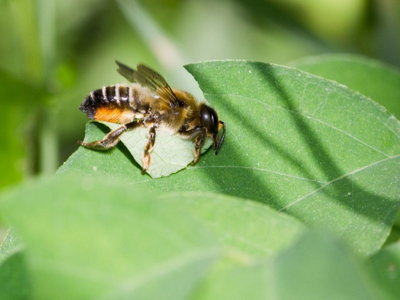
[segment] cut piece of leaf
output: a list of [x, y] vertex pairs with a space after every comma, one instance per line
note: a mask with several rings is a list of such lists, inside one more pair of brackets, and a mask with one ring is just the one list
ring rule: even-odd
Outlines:
[[[194, 155], [194, 144], [192, 140], [184, 139], [176, 135], [172, 135], [161, 131], [156, 131], [156, 142], [153, 150], [151, 154], [151, 162], [150, 167], [147, 172], [151, 177], [156, 178], [169, 175], [185, 168], [193, 161]], [[120, 139], [138, 164], [142, 167], [142, 159], [145, 147], [148, 141], [148, 129], [143, 128], [132, 131], [125, 132]], [[99, 122], [113, 130], [121, 126], [120, 124], [105, 122]], [[202, 153], [211, 146], [212, 142], [208, 138], [202, 148]]]
[[[132, 170], [131, 162], [117, 150], [107, 155], [78, 150], [58, 173], [81, 173], [88, 174], [101, 173], [147, 189], [161, 192], [174, 191], [208, 191], [256, 200], [293, 215], [311, 226], [328, 227], [343, 235], [348, 242], [361, 253], [370, 254], [380, 248], [387, 236], [396, 214], [400, 201], [400, 123], [382, 107], [364, 96], [340, 84], [291, 68], [269, 64], [241, 61], [215, 61], [186, 66], [188, 70], [195, 76], [208, 102], [218, 110], [221, 119], [226, 123], [227, 131], [226, 139], [217, 157], [210, 152], [202, 156], [198, 164], [172, 176], [153, 181]], [[104, 135], [92, 126], [90, 134], [99, 136]]]
[[371, 98], [387, 108], [389, 112], [394, 114], [398, 119], [400, 116], [400, 70], [377, 61], [360, 56], [347, 54], [328, 54], [323, 55], [308, 57], [293, 63], [295, 67], [310, 73], [329, 79], [334, 80], [349, 87], [353, 90], [361, 93], [366, 96]]
[[0, 202], [0, 208], [7, 219], [20, 233], [26, 244], [26, 256], [33, 285], [39, 299], [86, 299], [96, 297], [100, 299], [182, 299], [200, 285], [214, 262], [226, 253], [235, 253], [236, 257], [251, 261], [261, 257], [268, 257], [286, 247], [304, 230], [304, 226], [293, 218], [258, 204], [230, 197], [196, 193], [177, 193], [160, 196], [153, 192], [142, 190], [119, 182], [99, 180], [94, 177], [75, 177], [65, 176], [33, 182], [2, 195]]
[[324, 231], [308, 232], [302, 239], [275, 257], [265, 261], [261, 261], [249, 266], [236, 266], [230, 269], [221, 271], [204, 285], [203, 289], [199, 289], [195, 295], [194, 299], [250, 299], [254, 300], [263, 299], [278, 299], [282, 300], [291, 299], [346, 299], [350, 300], [361, 299], [386, 299], [384, 292], [377, 282], [373, 280], [372, 274], [351, 254], [339, 239]]

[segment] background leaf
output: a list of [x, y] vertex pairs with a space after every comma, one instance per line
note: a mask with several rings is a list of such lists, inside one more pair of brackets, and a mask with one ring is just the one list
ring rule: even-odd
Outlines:
[[2, 263], [8, 258], [14, 254], [20, 252], [24, 247], [23, 243], [19, 236], [16, 234], [14, 229], [10, 228], [1, 244], [0, 249], [0, 264]]
[[381, 249], [381, 251], [370, 258], [370, 262], [372, 269], [373, 273], [379, 282], [386, 287], [387, 291], [389, 291], [393, 298], [393, 299], [397, 299], [400, 292], [400, 288], [399, 284], [400, 280], [400, 241], [396, 242]]
[[[162, 192], [179, 190], [190, 191], [211, 191], [256, 200], [293, 215], [311, 226], [328, 227], [343, 235], [347, 241], [363, 254], [375, 252], [384, 242], [395, 217], [399, 203], [400, 126], [398, 121], [387, 113], [384, 108], [369, 99], [337, 83], [291, 68], [267, 64], [242, 61], [215, 61], [186, 66], [188, 70], [195, 76], [208, 102], [218, 110], [221, 118], [227, 125], [227, 138], [218, 157], [209, 152], [202, 156], [197, 165], [168, 178], [151, 181], [131, 167], [128, 159], [116, 151], [111, 154], [87, 153], [80, 149], [60, 168], [59, 173], [101, 173], [147, 189]], [[101, 136], [100, 132], [93, 131], [93, 135]]]
[[241, 264], [242, 260], [251, 261], [261, 257], [269, 257], [288, 245], [304, 230], [304, 226], [295, 219], [258, 204], [229, 197], [195, 193], [187, 194], [178, 193], [160, 196], [154, 193], [111, 180], [105, 181], [90, 177], [81, 177], [74, 175], [36, 181], [2, 195], [0, 205], [6, 219], [16, 227], [26, 244], [26, 257], [37, 299], [86, 299], [94, 297], [102, 299], [183, 299], [202, 283], [215, 261], [226, 256], [235, 257], [233, 264]]
[[13, 229], [9, 229], [0, 247], [0, 299], [9, 300], [28, 299], [31, 292], [30, 280], [28, 271], [26, 267], [25, 259], [23, 251], [23, 242], [17, 235]]
[[262, 204], [249, 200], [239, 199], [227, 196], [195, 192], [176, 192], [163, 195], [161, 199], [170, 201], [175, 205], [184, 205], [195, 215], [206, 222], [207, 226], [219, 239], [225, 247], [236, 253], [240, 253], [253, 259], [261, 257], [265, 258], [274, 255], [280, 250], [285, 248], [305, 230], [305, 226], [300, 222], [285, 214], [276, 211]]
[[172, 285], [171, 280], [177, 280], [180, 284], [171, 290], [169, 294], [171, 299], [180, 299], [186, 294], [195, 281], [199, 279], [218, 254], [219, 250], [218, 242], [196, 220], [161, 201], [156, 201], [154, 193], [150, 199], [147, 193], [138, 190], [132, 195], [132, 188], [125, 188], [121, 185], [87, 179], [74, 180], [63, 177], [51, 182], [44, 182], [33, 184], [10, 193], [1, 206], [7, 219], [18, 229], [27, 245], [28, 262], [39, 299], [85, 299], [102, 296], [106, 299], [122, 299], [127, 298], [146, 299], [145, 295], [156, 299], [162, 296], [153, 293], [160, 293]]
[[342, 241], [335, 237], [331, 233], [323, 231], [313, 231], [305, 234], [300, 240], [278, 255], [267, 260], [257, 262], [249, 266], [237, 266], [219, 274], [213, 278], [213, 282], [198, 291], [193, 299], [242, 299], [246, 298], [254, 300], [263, 299], [347, 299], [351, 300], [360, 299], [388, 299], [379, 285], [373, 281], [372, 273], [357, 259], [350, 253]]

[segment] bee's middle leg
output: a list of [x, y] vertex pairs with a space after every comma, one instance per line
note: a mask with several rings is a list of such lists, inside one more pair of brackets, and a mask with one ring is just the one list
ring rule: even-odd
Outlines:
[[203, 145], [205, 141], [206, 135], [204, 132], [201, 132], [200, 134], [196, 136], [195, 141], [194, 157], [193, 164], [194, 165], [198, 162], [201, 152], [201, 148]]
[[156, 126], [153, 126], [149, 128], [149, 130], [148, 135], [149, 133], [149, 138], [147, 143], [145, 147], [143, 158], [143, 161], [142, 170], [144, 174], [148, 169], [150, 165], [151, 158], [150, 154], [152, 151], [154, 147], [156, 135]]
[[85, 147], [97, 150], [106, 150], [115, 147], [116, 145], [119, 141], [120, 136], [126, 131], [135, 129], [143, 126], [143, 123], [141, 122], [134, 121], [121, 126], [114, 130], [110, 132], [101, 140], [90, 142], [86, 142], [78, 141], [78, 143]]

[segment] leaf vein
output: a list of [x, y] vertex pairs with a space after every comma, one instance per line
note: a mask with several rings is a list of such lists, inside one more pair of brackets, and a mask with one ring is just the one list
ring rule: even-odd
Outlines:
[[372, 167], [379, 164], [391, 159], [395, 159], [400, 157], [400, 154], [394, 156], [388, 157], [383, 159], [359, 168], [348, 173], [340, 176], [328, 182], [322, 186], [299, 198], [292, 202], [286, 206], [278, 210], [280, 211], [284, 211], [305, 199], [308, 197], [313, 195], [320, 191], [331, 184], [332, 184], [347, 177], [358, 173], [370, 167]]
[[364, 142], [356, 137], [337, 127], [318, 119], [317, 119], [310, 116], [308, 118], [314, 121], [329, 127], [335, 130], [348, 136], [356, 141], [361, 144], [385, 156], [386, 157], [390, 157], [389, 155]]

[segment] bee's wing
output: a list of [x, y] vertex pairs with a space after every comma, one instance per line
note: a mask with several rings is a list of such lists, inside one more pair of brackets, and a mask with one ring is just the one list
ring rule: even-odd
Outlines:
[[123, 64], [116, 60], [117, 61], [115, 61], [119, 68], [117, 69], [118, 73], [119, 73], [129, 81], [131, 82], [135, 82], [134, 76], [135, 70]]
[[120, 74], [131, 82], [136, 82], [140, 84], [149, 88], [154, 91], [162, 98], [167, 101], [174, 106], [178, 105], [179, 101], [171, 88], [166, 81], [160, 74], [148, 67], [142, 64], [137, 65], [137, 71], [117, 61], [116, 62], [119, 67], [117, 70]]

